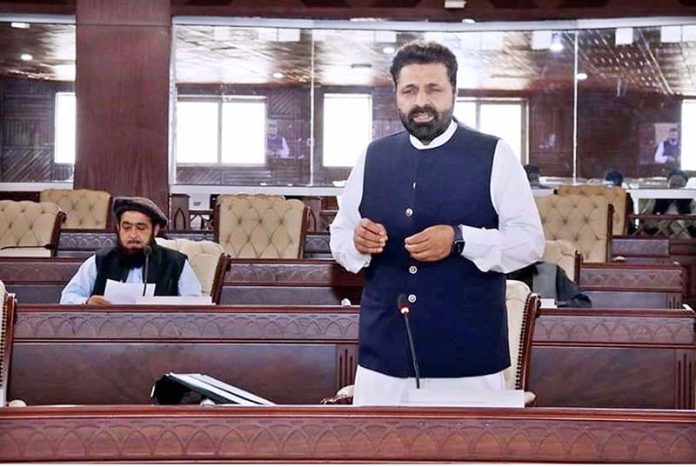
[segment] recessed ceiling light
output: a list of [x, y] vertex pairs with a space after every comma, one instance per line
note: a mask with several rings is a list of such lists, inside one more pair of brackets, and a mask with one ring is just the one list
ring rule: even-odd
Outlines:
[[585, 80], [588, 78], [588, 74], [584, 72], [580, 72], [576, 74], [576, 79], [579, 81]]
[[274, 72], [272, 75], [273, 78], [278, 79], [282, 79], [284, 76], [285, 75], [281, 72]]
[[28, 29], [30, 28], [30, 24], [25, 22], [11, 22], [11, 27], [21, 29]]
[[21, 54], [20, 59], [24, 61], [31, 61], [33, 58], [33, 56], [29, 54], [23, 53], [25, 54]]
[[395, 51], [395, 47], [391, 46], [386, 46], [381, 50], [386, 54], [393, 54]]

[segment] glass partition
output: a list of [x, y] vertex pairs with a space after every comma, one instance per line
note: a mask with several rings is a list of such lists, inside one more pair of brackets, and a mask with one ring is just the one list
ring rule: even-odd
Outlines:
[[578, 110], [578, 135], [579, 171], [581, 176], [602, 181], [608, 171], [615, 170], [623, 174], [633, 188], [639, 185], [638, 178], [666, 177], [670, 171], [677, 169], [696, 169], [692, 156], [682, 150], [682, 138], [688, 147], [695, 128], [685, 128], [685, 122], [690, 122], [689, 100], [684, 97], [696, 93], [696, 82], [692, 79], [694, 36], [688, 34], [693, 27], [670, 26], [656, 27], [617, 28], [579, 31]]
[[0, 25], [0, 143], [0, 182], [43, 182], [72, 180], [75, 156], [75, 96], [74, 92], [76, 43], [75, 26], [70, 24], [49, 24], [3, 21]]
[[311, 81], [312, 31], [290, 28], [283, 28], [175, 25], [175, 48], [176, 52], [173, 139], [176, 184], [243, 185], [306, 185], [310, 183], [311, 125]]
[[414, 39], [437, 40], [451, 48], [459, 61], [458, 92], [454, 115], [463, 123], [506, 139], [523, 162], [543, 166], [543, 175], [573, 176], [573, 85], [575, 34], [549, 30], [440, 32], [399, 30], [395, 28], [353, 29], [318, 27], [311, 29], [178, 25], [176, 29], [176, 106], [173, 144], [176, 163], [176, 184], [323, 186], [340, 185], [370, 140], [401, 130], [389, 68], [396, 49]]

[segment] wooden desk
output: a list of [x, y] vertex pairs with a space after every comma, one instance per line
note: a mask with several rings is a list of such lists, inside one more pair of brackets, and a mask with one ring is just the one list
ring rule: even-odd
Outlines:
[[694, 332], [695, 319], [693, 312], [685, 310], [554, 309], [542, 309], [535, 328], [529, 383], [529, 389], [537, 394], [537, 406], [663, 408], [694, 409], [696, 401], [696, 336]]
[[[114, 306], [106, 308], [47, 305], [19, 304], [16, 316], [9, 389], [9, 397], [23, 399], [32, 404], [148, 404], [151, 384], [166, 372], [203, 372], [279, 403], [316, 403], [352, 381], [357, 363], [358, 316], [356, 307], [282, 307], [218, 306], [198, 307]], [[696, 364], [696, 345], [693, 314], [685, 310], [567, 310], [542, 310], [533, 340], [529, 386], [537, 394], [538, 406], [620, 407], [635, 408], [694, 408], [694, 368]]]
[[[351, 274], [332, 260], [233, 260], [224, 281], [221, 299], [221, 304], [280, 305], [339, 305], [342, 299], [347, 298], [354, 304], [359, 304], [362, 290], [362, 274]], [[580, 285], [592, 297], [595, 307], [628, 308], [680, 308], [683, 288], [683, 268], [673, 264], [658, 264], [652, 265], [609, 263], [584, 263], [581, 269]], [[0, 275], [8, 290], [17, 294], [20, 303], [57, 303], [63, 287], [77, 271], [82, 260], [77, 258], [0, 258]]]
[[580, 272], [579, 286], [583, 289], [592, 300], [594, 308], [681, 308], [682, 297], [686, 290], [684, 278], [684, 267], [674, 263], [651, 264], [596, 263], [583, 263]]
[[84, 406], [84, 407], [0, 409], [0, 462], [144, 462], [148, 461], [167, 462], [223, 461], [252, 462], [465, 462], [475, 461], [524, 462], [610, 462], [616, 463], [667, 462], [692, 464], [696, 462], [696, 413], [683, 411], [652, 411], [549, 409], [362, 408], [346, 406], [307, 407], [210, 407]]
[[353, 381], [357, 358], [357, 310], [353, 308], [332, 307], [183, 307], [176, 309], [160, 306], [112, 306], [107, 308], [72, 306], [19, 305], [16, 318], [9, 388], [11, 398], [21, 398], [32, 404], [147, 404], [153, 382], [167, 372], [202, 372], [249, 390], [275, 402], [288, 404], [317, 403]]

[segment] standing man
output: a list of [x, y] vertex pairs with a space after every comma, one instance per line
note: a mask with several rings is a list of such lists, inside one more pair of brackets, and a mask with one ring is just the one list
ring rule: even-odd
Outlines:
[[654, 157], [655, 163], [668, 164], [677, 168], [680, 166], [680, 157], [681, 151], [679, 139], [678, 127], [671, 127], [668, 134], [668, 138], [661, 142], [657, 148]]
[[[146, 198], [136, 197], [114, 199], [113, 210], [117, 220], [117, 246], [104, 248], [86, 260], [62, 292], [60, 304], [69, 304], [110, 305], [109, 301], [103, 296], [107, 279], [129, 283], [155, 283], [155, 296], [201, 296], [201, 285], [185, 255], [174, 250], [157, 245], [155, 238], [161, 228], [167, 227], [167, 218], [155, 203]], [[146, 247], [150, 248], [147, 278], [143, 277]]]
[[331, 227], [331, 247], [334, 258], [352, 273], [365, 268], [365, 280], [361, 303], [359, 331], [359, 365], [356, 375], [354, 405], [398, 405], [416, 382], [404, 322], [397, 308], [397, 296], [405, 293], [411, 305], [410, 316], [423, 388], [504, 390], [503, 370], [510, 365], [505, 296], [505, 274], [539, 260], [545, 247], [543, 231], [525, 172], [509, 146], [499, 139], [458, 124], [452, 117], [456, 96], [457, 59], [448, 48], [433, 42], [413, 42], [402, 47], [395, 56], [390, 71], [395, 84], [398, 113], [406, 131], [372, 141], [356, 164], [344, 189], [340, 209]]

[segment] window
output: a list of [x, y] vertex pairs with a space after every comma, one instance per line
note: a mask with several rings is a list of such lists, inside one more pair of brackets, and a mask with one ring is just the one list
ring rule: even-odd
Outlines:
[[324, 94], [323, 123], [323, 165], [327, 167], [353, 167], [358, 157], [364, 150], [372, 139], [372, 100], [370, 95], [362, 94]]
[[176, 162], [186, 164], [214, 164], [261, 165], [265, 164], [266, 124], [266, 105], [264, 99], [251, 96], [247, 97], [223, 98], [206, 96], [208, 97], [183, 97], [177, 102], [176, 147]]
[[523, 163], [527, 158], [526, 136], [527, 132], [526, 125], [526, 101], [519, 99], [491, 99], [457, 98], [454, 114], [459, 121], [482, 132], [498, 136], [508, 143]]
[[55, 104], [54, 131], [55, 136], [54, 151], [54, 162], [60, 164], [75, 164], [76, 142], [76, 100], [75, 93], [69, 92], [60, 92], [56, 93]]
[[682, 119], [680, 135], [682, 148], [681, 149], [681, 168], [685, 170], [696, 170], [696, 100], [684, 100], [682, 103]]

